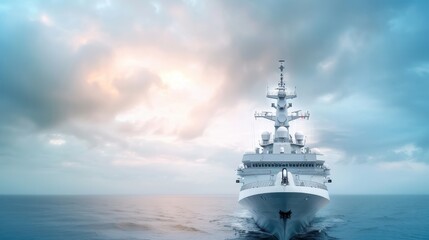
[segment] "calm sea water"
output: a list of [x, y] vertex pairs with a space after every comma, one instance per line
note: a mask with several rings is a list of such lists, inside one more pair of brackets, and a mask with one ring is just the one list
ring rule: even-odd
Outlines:
[[[49, 240], [53, 239], [76, 240], [88, 239], [99, 240], [128, 239], [173, 240], [190, 239], [232, 239], [236, 240], [275, 239], [261, 230], [254, 224], [249, 213], [237, 204], [237, 196], [207, 196], [0, 196], [0, 240], [35, 239]], [[330, 204], [319, 213], [305, 234], [294, 238], [297, 239], [429, 239], [429, 196], [332, 196]]]

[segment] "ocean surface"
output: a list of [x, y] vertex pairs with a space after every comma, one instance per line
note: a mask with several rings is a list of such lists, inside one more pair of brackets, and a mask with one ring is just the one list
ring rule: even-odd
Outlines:
[[[0, 240], [34, 240], [38, 239], [49, 240], [56, 239], [67, 240], [112, 240], [127, 239], [173, 240], [222, 239], [239, 240], [274, 239], [272, 236], [262, 231], [256, 226], [248, 212], [239, 206], [235, 195], [193, 195], [189, 196], [0, 196]], [[429, 239], [429, 196], [353, 196], [333, 195], [329, 205], [319, 212], [312, 224], [303, 235], [294, 237], [297, 239]]]

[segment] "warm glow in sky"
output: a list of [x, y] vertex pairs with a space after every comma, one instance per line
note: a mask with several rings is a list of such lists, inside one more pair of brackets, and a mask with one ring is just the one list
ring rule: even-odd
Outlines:
[[310, 121], [298, 120], [292, 123], [291, 132], [302, 131], [307, 135], [307, 143], [324, 154], [324, 158], [332, 169], [333, 184], [329, 186], [332, 193], [429, 193], [429, 129], [427, 122], [429, 111], [428, 91], [429, 87], [429, 28], [426, 1], [140, 1], [1, 1], [0, 9], [0, 194], [116, 194], [237, 193], [239, 186], [235, 184], [235, 171], [244, 152], [253, 150], [262, 131], [272, 129], [272, 122], [254, 121], [254, 110], [269, 110], [270, 102], [265, 96], [267, 86], [274, 87], [278, 80], [278, 59], [286, 59], [286, 82], [289, 88], [297, 87], [298, 98], [293, 101], [294, 110], [310, 110]]

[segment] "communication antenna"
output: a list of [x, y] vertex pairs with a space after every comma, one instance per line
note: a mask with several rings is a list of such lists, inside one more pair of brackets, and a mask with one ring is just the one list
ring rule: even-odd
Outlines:
[[280, 88], [284, 88], [285, 86], [285, 84], [283, 80], [283, 75], [284, 65], [283, 65], [285, 61], [286, 60], [279, 60], [280, 65], [279, 70], [280, 68], [280, 81], [278, 85]]

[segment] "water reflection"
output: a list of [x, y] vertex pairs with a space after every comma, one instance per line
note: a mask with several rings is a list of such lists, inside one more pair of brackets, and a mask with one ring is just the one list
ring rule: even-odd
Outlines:
[[[0, 239], [7, 239], [86, 239], [102, 240], [106, 239], [172, 239], [176, 240], [187, 239], [228, 239], [232, 240], [275, 239], [272, 235], [264, 232], [257, 227], [248, 212], [239, 206], [235, 195], [219, 196], [214, 196], [56, 196], [0, 197], [0, 203], [9, 208], [1, 209], [4, 216], [8, 216], [8, 221], [0, 227]], [[297, 237], [294, 239], [330, 239], [324, 230], [310, 229], [309, 233]]]

